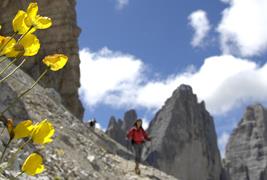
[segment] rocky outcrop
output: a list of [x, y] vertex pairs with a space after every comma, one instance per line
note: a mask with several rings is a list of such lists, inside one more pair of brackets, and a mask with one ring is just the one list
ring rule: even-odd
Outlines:
[[137, 114], [136, 111], [132, 109], [132, 110], [127, 111], [124, 115], [122, 126], [122, 130], [125, 132], [127, 132], [134, 124], [138, 117], [137, 118]]
[[232, 180], [267, 180], [267, 111], [261, 104], [257, 104], [252, 106], [247, 107], [246, 111], [243, 117], [233, 132], [226, 147], [225, 163], [225, 167], [227, 168]]
[[[53, 88], [60, 93], [63, 103], [67, 109], [80, 119], [82, 119], [84, 110], [78, 96], [78, 89], [80, 86], [80, 73], [79, 66], [80, 62], [78, 52], [79, 52], [78, 43], [78, 38], [81, 30], [77, 27], [75, 7], [76, 5], [76, 0], [58, 0], [54, 1], [48, 0], [37, 0], [39, 6], [40, 14], [46, 16], [51, 17], [53, 21], [53, 26], [49, 29], [41, 31], [37, 31], [38, 38], [40, 39], [41, 47], [39, 54], [26, 63], [23, 67], [24, 71], [31, 75], [35, 80], [40, 74], [44, 68], [41, 61], [44, 56], [55, 53], [63, 53], [69, 56], [69, 61], [66, 67], [62, 71], [55, 73], [50, 73], [46, 79], [42, 81], [42, 86]], [[2, 0], [0, 4], [0, 22], [2, 26], [2, 30], [0, 32], [3, 35], [12, 35], [13, 33], [11, 24], [13, 18], [19, 9], [26, 9], [29, 1], [7, 0]]]
[[[16, 122], [27, 119], [30, 119], [36, 122], [46, 118], [52, 122], [56, 130], [56, 136], [51, 144], [47, 145], [41, 152], [45, 160], [46, 171], [39, 176], [30, 178], [25, 175], [20, 176], [21, 180], [59, 179], [104, 180], [123, 180], [127, 179], [136, 180], [147, 180], [151, 179], [172, 180], [177, 179], [150, 167], [141, 165], [142, 175], [137, 177], [133, 172], [135, 162], [131, 160], [132, 155], [122, 146], [110, 138], [104, 133], [97, 129], [93, 130], [87, 127], [67, 110], [60, 102], [60, 98], [57, 94], [45, 89], [41, 85], [36, 85], [33, 90], [18, 101], [19, 102], [3, 115], [7, 118], [13, 118]], [[0, 84], [0, 112], [19, 94], [33, 83], [33, 79], [19, 69], [10, 79], [5, 82]], [[4, 176], [0, 174], [0, 179], [13, 179], [11, 176], [18, 173], [21, 164], [30, 152], [35, 151], [34, 147], [29, 144], [25, 147], [24, 151], [20, 152], [15, 165], [15, 171], [5, 170]], [[16, 152], [18, 144], [14, 142], [8, 151]], [[0, 140], [0, 153], [4, 149]], [[4, 64], [0, 63], [0, 71]], [[4, 137], [1, 134], [1, 139]], [[4, 78], [0, 76], [0, 79]], [[1, 126], [0, 131], [2, 131]]]
[[122, 122], [119, 118], [118, 122], [114, 116], [113, 115], [110, 119], [107, 130], [106, 129], [106, 134], [117, 142], [124, 145], [125, 138], [125, 134], [122, 129]]
[[124, 115], [123, 121], [120, 119], [117, 121], [115, 117], [112, 116], [110, 119], [109, 124], [107, 129], [106, 134], [113, 139], [118, 142], [122, 145], [126, 147], [127, 146], [126, 135], [128, 130], [132, 127], [134, 123], [137, 119], [137, 115], [136, 111], [132, 109], [132, 110], [127, 111]]
[[148, 131], [151, 137], [153, 138], [151, 146], [145, 150], [145, 156], [148, 162], [157, 168], [180, 179], [189, 180], [219, 180], [222, 175], [221, 159], [217, 145], [217, 137], [215, 130], [213, 119], [205, 108], [204, 102], [198, 103], [196, 95], [193, 94], [191, 87], [185, 85], [181, 85], [166, 102], [160, 111], [158, 111], [155, 117], [150, 124]]

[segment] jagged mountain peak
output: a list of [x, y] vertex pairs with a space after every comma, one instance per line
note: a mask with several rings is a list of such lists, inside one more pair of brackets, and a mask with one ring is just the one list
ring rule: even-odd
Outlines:
[[108, 127], [112, 127], [117, 126], [118, 123], [115, 117], [113, 116], [112, 115], [109, 121]]
[[174, 106], [182, 102], [191, 103], [197, 103], [197, 97], [193, 92], [193, 91], [192, 87], [188, 85], [182, 84], [173, 92], [171, 97], [166, 100], [164, 106]]
[[190, 85], [182, 84], [177, 88], [178, 89], [174, 91], [174, 95], [176, 92], [183, 93], [193, 94], [193, 90], [191, 86]]
[[203, 180], [210, 179], [219, 180], [221, 176], [222, 171], [220, 156], [217, 144], [217, 136], [215, 130], [213, 119], [205, 108], [205, 102], [198, 103], [197, 96], [193, 93], [193, 89], [187, 85], [181, 85], [175, 90], [170, 98], [166, 101], [164, 106], [159, 110], [149, 126], [148, 133], [157, 141], [153, 141], [153, 145], [145, 150], [145, 155], [144, 155], [149, 163], [158, 168], [181, 179], [195, 180], [197, 176], [199, 180]]
[[[153, 166], [163, 171], [173, 175], [178, 179], [195, 180], [197, 176], [199, 180], [226, 180], [224, 179], [220, 179], [224, 174], [221, 163], [220, 156], [217, 144], [217, 136], [215, 130], [213, 119], [205, 108], [205, 103], [203, 102], [198, 103], [197, 96], [193, 93], [193, 89], [189, 86], [183, 84], [176, 89], [171, 96], [157, 113], [151, 122], [148, 129], [149, 136], [154, 138], [151, 143], [146, 143], [143, 156], [146, 161]], [[108, 129], [107, 134], [111, 137], [126, 147], [125, 138], [126, 132], [137, 118], [136, 110], [130, 110], [125, 113], [121, 126], [116, 123], [116, 128]]]
[[267, 179], [267, 144], [267, 112], [264, 106], [260, 103], [256, 103], [247, 107], [242, 118], [237, 126], [232, 133], [226, 146], [225, 167], [228, 171], [231, 177], [231, 180], [238, 180], [242, 179], [255, 180], [263, 180]]
[[124, 116], [123, 120], [124, 119], [122, 124], [122, 128], [125, 132], [126, 131], [131, 127], [132, 127], [134, 123], [137, 119], [138, 118], [137, 115], [136, 111], [133, 109], [128, 110], [127, 112], [125, 112]]
[[264, 106], [263, 105], [259, 103], [256, 103], [247, 107], [243, 116], [243, 121], [253, 121], [257, 120], [259, 115], [263, 115], [265, 110]]
[[116, 119], [113, 115], [110, 119], [108, 127], [106, 133], [108, 135], [113, 139], [120, 143], [122, 145], [126, 147], [127, 146], [126, 137], [127, 131], [131, 128], [138, 117], [136, 111], [133, 109], [131, 109], [124, 113], [124, 117], [122, 121], [121, 119], [116, 120]]

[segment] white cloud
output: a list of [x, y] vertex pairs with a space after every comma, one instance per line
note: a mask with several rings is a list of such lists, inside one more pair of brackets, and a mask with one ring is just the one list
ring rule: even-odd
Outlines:
[[220, 0], [221, 2], [226, 3], [230, 3], [232, 1], [230, 0]]
[[96, 123], [95, 127], [98, 129], [102, 130], [104, 132], [107, 130], [100, 125], [102, 124]]
[[82, 98], [88, 105], [92, 107], [99, 104], [105, 104], [114, 107], [128, 107], [130, 108], [141, 107], [153, 110], [159, 109], [164, 103], [166, 99], [170, 97], [173, 91], [181, 84], [188, 84], [192, 86], [194, 91], [198, 96], [200, 100], [205, 100], [207, 108], [213, 115], [219, 115], [227, 112], [247, 101], [258, 101], [262, 102], [267, 100], [267, 64], [260, 66], [254, 62], [249, 60], [237, 58], [229, 55], [215, 56], [205, 59], [204, 64], [197, 70], [191, 70], [176, 74], [170, 75], [164, 79], [158, 80], [151, 79], [149, 80], [144, 72], [146, 68], [143, 62], [130, 55], [114, 52], [107, 49], [94, 53], [87, 50], [80, 51], [81, 61], [81, 83], [80, 94]]
[[116, 0], [117, 6], [117, 8], [121, 10], [122, 9], [129, 4], [129, 0]]
[[85, 99], [89, 106], [93, 106], [100, 103], [110, 104], [114, 105], [114, 102], [118, 101], [118, 105], [127, 103], [123, 101], [133, 101], [132, 97], [126, 98], [132, 94], [135, 89], [141, 78], [139, 77], [142, 73], [143, 64], [141, 60], [139, 60], [134, 57], [130, 55], [124, 54], [117, 52], [111, 52], [108, 48], [104, 48], [98, 52], [92, 52], [88, 49], [83, 49], [80, 53], [81, 62], [80, 66], [81, 74], [81, 87], [79, 91], [81, 96]]
[[210, 25], [209, 20], [208, 20], [206, 12], [202, 10], [198, 10], [194, 12], [188, 17], [189, 23], [195, 31], [194, 36], [191, 42], [192, 46], [194, 47], [198, 47], [202, 45], [203, 41], [207, 35], [211, 28]]
[[228, 53], [241, 54], [242, 56], [246, 56], [259, 55], [264, 52], [267, 48], [267, 15], [266, 11], [267, 7], [267, 1], [265, 0], [222, 0], [230, 5], [224, 10], [222, 19], [217, 29], [220, 34], [221, 47], [224, 53]]
[[200, 100], [205, 100], [208, 109], [212, 114], [217, 115], [225, 113], [240, 105], [245, 101], [262, 101], [267, 100], [267, 84], [265, 83], [267, 80], [267, 65], [260, 67], [254, 62], [225, 55], [226, 56], [215, 56], [206, 59], [204, 63], [198, 71], [193, 73], [189, 72], [169, 76], [166, 80], [162, 81], [149, 82], [144, 86], [139, 89], [137, 100], [139, 104], [142, 104], [148, 107], [154, 107], [152, 108], [160, 107], [163, 103], [171, 94], [176, 87], [181, 84], [188, 84], [192, 86], [194, 91], [198, 96]]
[[225, 156], [225, 152], [226, 144], [227, 144], [230, 137], [230, 134], [225, 132], [221, 133], [223, 134], [218, 138], [218, 143], [221, 153], [222, 158], [226, 157]]
[[142, 123], [143, 121], [142, 126], [145, 130], [149, 127], [149, 122], [146, 118], [142, 118]]

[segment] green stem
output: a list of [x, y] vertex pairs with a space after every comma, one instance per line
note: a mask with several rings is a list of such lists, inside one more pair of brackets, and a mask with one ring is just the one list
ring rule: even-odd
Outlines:
[[3, 128], [0, 135], [1, 137], [3, 135], [5, 128], [4, 126]]
[[0, 60], [0, 63], [4, 62], [9, 58], [5, 56], [5, 57]]
[[6, 128], [7, 119], [3, 116], [2, 117], [1, 115], [0, 120], [3, 124], [4, 125], [0, 135], [0, 138], [2, 136]]
[[14, 37], [19, 33], [15, 32], [10, 38], [0, 49], [0, 55], [4, 49], [9, 43], [13, 38], [14, 40]]
[[6, 146], [5, 147], [5, 148], [1, 156], [0, 161], [1, 163], [3, 159], [7, 149], [12, 140], [12, 138], [10, 138]]
[[37, 84], [44, 76], [47, 72], [48, 72], [49, 68], [46, 68], [45, 70], [39, 77], [32, 85], [31, 87], [21, 93], [14, 101], [1, 112], [0, 116], [4, 114], [8, 109], [9, 111], [9, 107], [10, 109], [20, 98], [26, 94], [37, 85]]
[[17, 58], [15, 58], [15, 59], [8, 63], [8, 65], [3, 68], [0, 73], [0, 76], [13, 64], [19, 59]]
[[25, 63], [26, 59], [25, 59], [14, 69], [6, 76], [2, 79], [0, 80], [0, 84], [6, 80], [7, 79], [13, 74]]
[[23, 170], [22, 172], [15, 176], [15, 178], [17, 178], [23, 174], [24, 174]]
[[32, 138], [29, 138], [26, 142], [22, 144], [12, 156], [9, 160], [8, 163], [8, 167], [12, 167], [19, 152], [24, 149], [25, 146], [30, 142]]

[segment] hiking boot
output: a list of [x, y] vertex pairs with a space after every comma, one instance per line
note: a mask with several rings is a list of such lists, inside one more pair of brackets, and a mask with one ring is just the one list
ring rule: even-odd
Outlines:
[[139, 168], [135, 168], [135, 172], [138, 176], [139, 174], [140, 176], [141, 172]]

